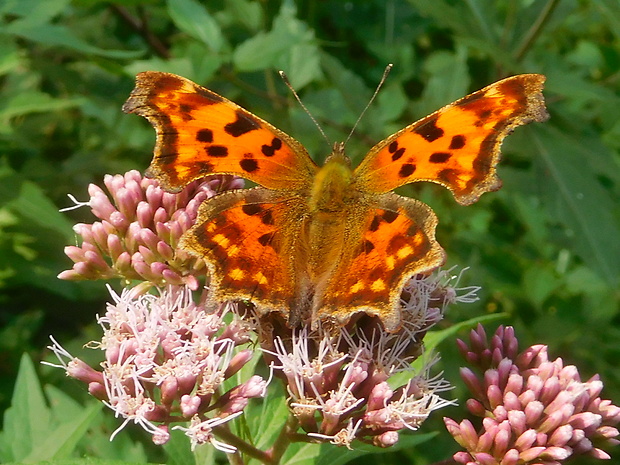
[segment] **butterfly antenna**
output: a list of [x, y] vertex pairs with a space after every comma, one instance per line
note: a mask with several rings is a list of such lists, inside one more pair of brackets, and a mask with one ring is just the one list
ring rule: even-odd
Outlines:
[[374, 100], [385, 81], [393, 66], [391, 63], [386, 66], [383, 75], [374, 93], [363, 110], [355, 123], [343, 145], [346, 145], [348, 141], [352, 136], [359, 123]]
[[304, 104], [295, 90], [288, 79], [284, 71], [280, 70], [279, 74], [285, 84], [290, 90], [300, 105], [303, 109], [308, 115], [311, 119], [325, 140], [331, 148], [332, 144], [320, 125], [308, 109]]

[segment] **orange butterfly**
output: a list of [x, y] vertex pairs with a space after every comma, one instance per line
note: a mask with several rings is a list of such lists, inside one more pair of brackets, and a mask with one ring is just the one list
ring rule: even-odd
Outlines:
[[323, 166], [318, 168], [300, 143], [272, 125], [217, 94], [177, 75], [158, 72], [139, 73], [135, 87], [122, 109], [128, 113], [136, 113], [148, 119], [158, 132], [154, 158], [146, 174], [156, 177], [164, 188], [176, 192], [195, 179], [214, 174], [236, 175], [258, 183], [260, 187], [224, 192], [202, 203], [196, 225], [183, 236], [181, 247], [205, 259], [209, 268], [212, 302], [250, 299], [260, 314], [278, 310], [292, 322], [331, 318], [344, 325], [357, 311], [378, 316], [387, 330], [394, 331], [401, 325], [399, 298], [405, 282], [414, 274], [429, 272], [444, 263], [445, 253], [435, 239], [437, 217], [425, 203], [390, 192], [399, 186], [416, 181], [431, 181], [449, 188], [461, 205], [472, 204], [485, 192], [496, 190], [502, 185], [494, 169], [500, 158], [500, 145], [507, 134], [517, 126], [547, 118], [542, 92], [543, 75], [527, 74], [507, 78], [471, 94], [410, 125], [375, 145], [357, 168], [352, 169], [342, 144], [337, 144]]

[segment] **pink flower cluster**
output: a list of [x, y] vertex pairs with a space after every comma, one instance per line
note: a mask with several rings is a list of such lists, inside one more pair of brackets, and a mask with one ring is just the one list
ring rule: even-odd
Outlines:
[[[363, 317], [343, 327], [332, 328], [323, 323], [313, 330], [307, 327], [289, 329], [282, 323], [274, 325], [274, 315], [270, 324], [258, 325], [261, 343], [267, 359], [275, 364], [276, 374], [285, 380], [289, 396], [289, 406], [300, 427], [312, 438], [350, 448], [355, 439], [381, 447], [389, 447], [396, 443], [402, 430], [416, 430], [432, 411], [450, 404], [438, 395], [451, 388], [446, 381], [438, 377], [430, 377], [430, 362], [416, 373], [411, 365], [423, 352], [423, 338], [427, 331], [441, 319], [446, 305], [462, 298], [466, 300], [472, 297], [459, 297], [454, 288], [448, 285], [452, 280], [445, 271], [436, 275], [415, 277], [407, 285], [401, 302], [404, 321], [402, 329], [395, 333], [387, 333], [374, 318]], [[401, 380], [400, 387], [393, 389], [387, 382]]]
[[81, 237], [81, 245], [65, 247], [65, 253], [74, 263], [73, 268], [60, 273], [58, 278], [71, 280], [88, 279], [107, 279], [120, 278], [127, 282], [134, 280], [147, 281], [160, 286], [168, 284], [180, 285], [187, 284], [193, 289], [198, 289], [197, 275], [204, 274], [205, 263], [176, 247], [180, 238], [194, 223], [200, 204], [219, 190], [242, 187], [243, 180], [226, 176], [213, 177], [191, 183], [178, 194], [166, 193], [155, 180], [142, 177], [138, 171], [133, 170], [123, 175], [105, 175], [104, 182], [108, 192], [93, 184], [89, 185], [90, 200], [85, 203], [100, 220], [90, 224], [79, 223], [74, 226], [75, 233]]
[[153, 441], [160, 445], [169, 439], [169, 423], [190, 422], [190, 427], [182, 428], [195, 445], [207, 442], [226, 452], [234, 451], [234, 447], [219, 442], [213, 435], [213, 428], [241, 414], [250, 399], [265, 396], [267, 382], [259, 376], [252, 376], [244, 382], [230, 389], [223, 389], [223, 384], [253, 358], [253, 350], [239, 348], [250, 340], [252, 328], [224, 307], [212, 312], [206, 312], [202, 303], [194, 303], [191, 289], [181, 286], [170, 286], [160, 291], [159, 295], [149, 294], [136, 295], [127, 289], [119, 296], [112, 292], [114, 303], [110, 303], [104, 316], [98, 319], [105, 333], [96, 346], [105, 352], [105, 360], [101, 365], [101, 371], [93, 369], [80, 360], [71, 356], [57, 344], [51, 347], [63, 363], [68, 375], [87, 383], [90, 393], [107, 404], [124, 421], [119, 430], [130, 421], [140, 425], [153, 435]]
[[519, 353], [517, 340], [511, 327], [500, 327], [489, 342], [483, 329], [481, 325], [471, 333], [469, 345], [459, 340], [459, 348], [468, 363], [479, 369], [483, 373], [478, 376], [470, 368], [462, 368], [461, 375], [473, 397], [467, 401], [467, 408], [474, 415], [483, 419], [480, 431], [467, 419], [459, 423], [449, 418], [444, 419], [448, 430], [466, 451], [456, 453], [453, 458], [459, 463], [470, 465], [521, 465], [525, 464], [558, 465], [569, 458], [585, 454], [601, 459], [611, 458], [599, 447], [618, 444], [620, 408], [599, 397], [604, 386], [597, 375], [583, 383], [575, 366], [564, 366], [562, 359], [549, 360], [546, 345], [535, 345]]

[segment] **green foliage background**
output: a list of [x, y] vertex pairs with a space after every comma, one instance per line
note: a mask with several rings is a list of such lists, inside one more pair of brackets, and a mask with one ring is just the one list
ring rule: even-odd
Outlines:
[[[35, 361], [49, 356], [44, 347], [51, 332], [76, 354], [80, 345], [98, 336], [93, 316], [103, 310], [107, 292], [102, 283], [59, 282], [54, 276], [71, 265], [62, 248], [76, 241], [70, 226], [93, 220], [86, 208], [61, 215], [57, 209], [70, 205], [67, 192], [85, 200], [88, 182], [101, 184], [103, 175], [147, 167], [154, 140], [154, 130], [141, 118], [120, 112], [138, 71], [159, 70], [180, 74], [225, 95], [299, 139], [320, 162], [329, 152], [327, 145], [276, 74], [282, 68], [332, 140], [344, 140], [377, 84], [387, 63], [395, 63], [392, 73], [348, 145], [348, 154], [357, 162], [374, 143], [433, 110], [507, 75], [534, 72], [547, 75], [546, 94], [551, 120], [519, 129], [505, 142], [500, 172], [505, 188], [466, 208], [457, 205], [448, 192], [437, 186], [413, 185], [402, 190], [432, 205], [440, 219], [438, 238], [449, 254], [449, 264], [469, 268], [462, 283], [483, 285], [479, 303], [451, 309], [442, 326], [491, 313], [502, 314], [501, 322], [515, 326], [524, 346], [534, 343], [550, 344], [551, 353], [579, 366], [585, 379], [598, 372], [606, 383], [605, 397], [620, 400], [619, 344], [620, 220], [620, 4], [617, 0], [376, 0], [364, 1], [142, 0], [115, 2], [99, 0], [0, 0], [0, 411], [9, 407], [21, 354], [26, 351]], [[98, 420], [99, 435], [91, 434], [89, 443], [80, 445], [76, 452], [106, 459], [175, 461], [154, 450], [138, 431], [108, 447], [103, 440], [118, 424], [108, 412]], [[427, 463], [447, 457], [456, 447], [443, 431], [432, 442], [368, 459], [382, 463]], [[40, 369], [44, 382], [62, 386], [80, 400], [86, 397], [80, 386], [64, 381], [62, 372]], [[458, 385], [457, 358], [451, 341], [440, 347], [447, 378]], [[423, 431], [442, 431], [439, 412]], [[463, 408], [444, 413], [462, 419]], [[1, 450], [2, 460], [21, 460]]]

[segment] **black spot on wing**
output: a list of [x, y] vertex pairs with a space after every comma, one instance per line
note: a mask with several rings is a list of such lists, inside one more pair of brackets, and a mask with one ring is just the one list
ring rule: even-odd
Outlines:
[[382, 217], [387, 223], [391, 223], [395, 221], [398, 217], [400, 215], [396, 212], [385, 210], [382, 215]]
[[418, 134], [424, 138], [427, 142], [432, 142], [438, 139], [444, 135], [444, 130], [437, 126], [438, 115], [433, 115], [435, 116], [430, 117], [419, 126], [415, 128], [412, 132]]
[[205, 143], [209, 143], [213, 142], [213, 133], [210, 129], [206, 128], [199, 130], [196, 135], [196, 139], [198, 142]]
[[282, 142], [280, 138], [274, 137], [270, 145], [265, 145], [267, 144], [262, 145], [261, 150], [263, 154], [264, 155], [268, 157], [274, 156], [276, 152], [282, 148]]
[[463, 135], [456, 135], [452, 137], [451, 142], [449, 148], [451, 150], [460, 149], [464, 147], [466, 142], [466, 137]]
[[260, 127], [259, 123], [255, 120], [242, 113], [241, 111], [236, 111], [237, 119], [233, 122], [226, 125], [224, 129], [230, 135], [234, 137], [239, 137]]
[[273, 225], [275, 221], [274, 220], [272, 212], [270, 210], [266, 210], [264, 215], [261, 216], [261, 222], [265, 225]]
[[186, 122], [190, 121], [194, 119], [192, 115], [191, 116], [191, 112], [194, 107], [188, 104], [183, 104], [183, 103], [179, 105], [179, 112], [183, 120]]
[[261, 245], [266, 246], [271, 245], [271, 243], [273, 239], [275, 233], [274, 232], [270, 232], [262, 235], [258, 238], [258, 241]]
[[374, 250], [375, 248], [374, 244], [370, 241], [368, 240], [364, 240], [364, 242], [362, 245], [362, 252], [367, 254]]
[[247, 158], [240, 161], [239, 164], [242, 169], [247, 172], [250, 173], [257, 171], [259, 167], [258, 163], [255, 159], [251, 158]]
[[369, 231], [370, 231], [374, 232], [378, 230], [380, 223], [381, 220], [379, 216], [375, 216], [371, 222], [369, 226]]
[[392, 154], [392, 161], [396, 161], [400, 159], [404, 154], [405, 152], [405, 148], [403, 147], [401, 147]]
[[448, 152], [435, 152], [429, 157], [429, 161], [432, 163], [444, 163], [451, 158], [452, 154]]
[[401, 166], [401, 167], [398, 174], [401, 178], [405, 178], [408, 177], [414, 173], [416, 169], [416, 164], [406, 163]]
[[251, 216], [256, 214], [262, 211], [262, 207], [258, 204], [245, 204], [242, 206], [242, 210], [246, 215]]
[[206, 154], [212, 157], [221, 158], [228, 156], [228, 148], [224, 146], [216, 145], [211, 145], [206, 147]]

